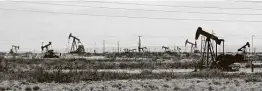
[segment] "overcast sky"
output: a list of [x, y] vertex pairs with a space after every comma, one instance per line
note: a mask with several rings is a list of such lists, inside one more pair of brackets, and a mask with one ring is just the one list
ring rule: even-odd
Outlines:
[[[0, 2], [0, 51], [8, 52], [12, 45], [18, 45], [21, 47], [20, 51], [40, 51], [41, 42], [53, 41], [53, 49], [63, 52], [68, 48], [68, 38], [69, 32], [78, 37], [79, 37], [86, 48], [93, 48], [102, 49], [102, 41], [105, 40], [107, 47], [117, 47], [117, 41], [120, 41], [120, 47], [132, 47], [136, 48], [138, 44], [138, 36], [142, 36], [142, 46], [161, 49], [161, 46], [171, 46], [169, 47], [179, 46], [183, 49], [186, 38], [193, 42], [197, 28], [201, 27], [206, 31], [212, 33], [212, 29], [219, 38], [224, 38], [226, 42], [225, 43], [226, 51], [232, 51], [234, 52], [248, 41], [251, 43], [252, 35], [255, 35], [254, 40], [254, 47], [256, 47], [258, 51], [262, 51], [262, 42], [259, 41], [262, 40], [262, 3], [229, 1], [164, 1], [160, 0], [156, 1], [144, 0], [130, 1], [107, 1], [91, 2], [83, 0], [76, 1], [30, 2], [15, 2], [10, 0]], [[111, 48], [107, 48], [108, 51], [113, 49]], [[253, 15], [255, 14], [261, 14], [261, 15]]]

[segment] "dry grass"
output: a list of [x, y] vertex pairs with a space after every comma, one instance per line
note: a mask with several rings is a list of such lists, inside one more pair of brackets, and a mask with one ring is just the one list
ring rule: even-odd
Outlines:
[[98, 60], [75, 59], [1, 59], [1, 62], [4, 62], [5, 65], [3, 66], [0, 65], [0, 69], [4, 70], [2, 69], [9, 67], [9, 69], [15, 70], [16, 69], [35, 69], [38, 67], [49, 70], [50, 69], [55, 69], [59, 68], [66, 69], [179, 69], [183, 68], [182, 69], [194, 68], [195, 62], [191, 61], [187, 62], [176, 61], [168, 62], [156, 61], [144, 60], [138, 61], [134, 61], [134, 59], [130, 59], [126, 62], [122, 61], [123, 62], [118, 61], [114, 61], [110, 60], [106, 61]]
[[[168, 72], [160, 73], [154, 73], [149, 70], [144, 70], [143, 72], [139, 73], [123, 73], [107, 72], [87, 71], [82, 72], [78, 72], [74, 70], [70, 70], [69, 72], [62, 72], [62, 68], [57, 71], [53, 72], [47, 72], [42, 69], [43, 68], [38, 68], [38, 69], [34, 71], [20, 72], [5, 72], [0, 73], [0, 80], [26, 80], [32, 82], [50, 82], [63, 83], [67, 83], [85, 81], [98, 81], [115, 80], [119, 80], [146, 79], [184, 79], [199, 78], [203, 79], [224, 78], [239, 78], [246, 79], [246, 82], [259, 82], [262, 77], [262, 73], [251, 74], [245, 73], [232, 73], [230, 74], [221, 72], [217, 70], [205, 70], [197, 72], [185, 73], [166, 73]], [[214, 84], [218, 84], [216, 83], [214, 82]]]
[[[30, 83], [22, 81], [4, 81], [0, 82], [1, 88], [3, 88], [3, 90], [18, 91], [19, 91], [27, 89], [34, 90], [34, 86], [38, 86], [40, 91], [58, 91], [56, 90], [63, 91], [146, 91], [150, 90], [157, 91], [210, 91], [208, 90], [217, 91], [261, 91], [262, 83], [262, 82], [246, 82], [242, 79], [240, 78], [228, 79], [227, 78], [223, 79], [216, 79], [218, 78], [210, 79], [198, 79], [195, 78], [191, 79], [172, 79], [167, 81], [164, 79], [150, 79], [128, 80], [124, 80], [102, 81], [88, 81], [73, 83]], [[221, 84], [214, 84], [212, 83], [217, 82]], [[197, 83], [198, 80], [201, 83]], [[12, 86], [13, 83], [16, 86]]]
[[[48, 82], [67, 83], [85, 81], [115, 80], [132, 79], [177, 79], [184, 78], [182, 79], [199, 78], [207, 79], [210, 78], [243, 78], [247, 82], [261, 82], [262, 73], [249, 74], [247, 73], [234, 73], [230, 74], [224, 73], [218, 70], [203, 70], [198, 72], [184, 73], [170, 73], [166, 72], [162, 73], [154, 73], [149, 70], [145, 70], [140, 73], [124, 73], [104, 72], [92, 71], [94, 70], [78, 72], [77, 73], [76, 69], [164, 69], [169, 68], [167, 69], [176, 68], [194, 68], [194, 62], [192, 61], [184, 62], [176, 61], [172, 63], [167, 63], [155, 61], [153, 62], [147, 62], [143, 61], [139, 62], [123, 63], [115, 63], [111, 61], [113, 60], [108, 60], [109, 62], [102, 61], [98, 61], [82, 59], [29, 59], [31, 60], [25, 59], [3, 59], [2, 57], [1, 61], [4, 65], [0, 65], [0, 80], [26, 80], [32, 82]], [[2, 69], [6, 69], [10, 67], [15, 67], [12, 69], [21, 69], [22, 66], [27, 67], [34, 70], [23, 72], [25, 71], [15, 71], [11, 70], [7, 71]], [[59, 70], [54, 72], [45, 72], [49, 69], [54, 69]], [[62, 72], [63, 69], [69, 69], [70, 71], [66, 73]], [[219, 83], [214, 82], [215, 85]]]

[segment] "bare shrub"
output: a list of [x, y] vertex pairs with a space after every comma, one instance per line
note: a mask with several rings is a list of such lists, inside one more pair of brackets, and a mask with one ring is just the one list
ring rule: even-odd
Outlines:
[[0, 57], [0, 72], [7, 71], [8, 67], [8, 60], [4, 59], [5, 58]]
[[216, 85], [221, 85], [221, 83], [217, 81], [214, 81], [213, 79], [213, 84]]
[[39, 86], [35, 86], [34, 85], [33, 90], [36, 91], [40, 90], [40, 87]]
[[261, 78], [255, 77], [249, 77], [245, 79], [245, 82], [261, 82]]
[[209, 86], [208, 89], [210, 91], [214, 90], [215, 89], [211, 86]]
[[180, 89], [180, 88], [176, 86], [172, 89], [175, 91], [179, 91]]
[[26, 86], [25, 91], [32, 91], [32, 88], [31, 87], [27, 87]]
[[136, 88], [133, 90], [137, 91], [141, 89], [140, 88]]
[[170, 86], [166, 84], [164, 85], [163, 86], [163, 87], [168, 88], [170, 88]]

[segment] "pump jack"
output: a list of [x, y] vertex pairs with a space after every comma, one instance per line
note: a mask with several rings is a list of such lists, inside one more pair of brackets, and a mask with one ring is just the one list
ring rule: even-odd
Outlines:
[[[44, 51], [44, 54], [43, 58], [59, 58], [59, 56], [55, 55], [54, 50], [50, 50], [49, 47], [50, 45], [51, 47], [52, 42], [49, 42], [47, 45], [43, 46], [43, 42], [42, 41], [42, 45], [41, 48], [43, 53]], [[45, 49], [45, 53], [44, 50], [44, 48]]]
[[162, 50], [163, 48], [165, 52], [167, 52], [169, 48], [170, 47], [162, 46]]
[[[71, 32], [68, 38], [70, 41], [70, 38], [73, 38], [73, 40], [70, 51], [69, 53], [73, 53], [74, 55], [74, 53], [78, 54], [85, 53], [85, 49], [80, 40], [80, 39], [72, 35], [72, 34]], [[77, 41], [77, 42], [76, 43], [76, 41]]]
[[141, 49], [144, 53], [146, 48], [147, 50], [147, 47], [142, 47]]
[[137, 50], [135, 49], [132, 49], [128, 51], [132, 52], [135, 52]]
[[10, 50], [10, 54], [16, 54], [19, 49], [19, 46], [12, 45], [12, 48]]
[[129, 49], [125, 48], [124, 51], [127, 53], [131, 52], [135, 52], [137, 50], [135, 49]]
[[[204, 47], [204, 51], [202, 53], [200, 65], [199, 64], [200, 70], [205, 64], [207, 68], [216, 68], [228, 71], [235, 71], [230, 65], [236, 62], [247, 62], [246, 58], [245, 60], [246, 47], [250, 47], [250, 45], [248, 41], [245, 45], [238, 49], [238, 51], [243, 51], [243, 53], [241, 54], [232, 55], [228, 54], [225, 55], [224, 52], [224, 39], [220, 39], [216, 36], [207, 32], [203, 31], [201, 27], [200, 26], [197, 30], [195, 39], [197, 40], [199, 38], [200, 34], [206, 37], [205, 45]], [[217, 45], [220, 45], [223, 41], [223, 53], [217, 56]], [[216, 49], [214, 53], [214, 49], [211, 43], [211, 39], [215, 41], [216, 43]], [[211, 59], [208, 58], [211, 57]]]
[[139, 52], [141, 52], [142, 49], [142, 52], [145, 52], [145, 49], [147, 49], [147, 47], [138, 47]]
[[128, 53], [126, 52], [129, 52], [129, 49], [125, 48], [124, 51], [124, 52]]
[[247, 52], [247, 46], [250, 50], [250, 45], [248, 41], [245, 45], [238, 49], [238, 51], [242, 51], [242, 53], [239, 53], [235, 55], [235, 58], [237, 62], [247, 62], [248, 61], [247, 58], [249, 58], [245, 55], [247, 55], [246, 50]]
[[245, 45], [238, 49], [238, 51], [243, 51], [241, 52], [245, 54], [246, 52], [246, 47], [250, 47], [250, 45], [248, 41]]
[[241, 63], [249, 61], [247, 60], [246, 51], [246, 47], [250, 47], [249, 43], [248, 41], [245, 45], [238, 49], [238, 51], [242, 51], [242, 53], [238, 53], [235, 55], [225, 54], [227, 55], [219, 55], [217, 58], [218, 61], [217, 62], [218, 67], [228, 70], [232, 70], [232, 69], [231, 67], [227, 67], [230, 65], [236, 62]]
[[[190, 53], [194, 53], [197, 47], [197, 43], [196, 42], [194, 43], [188, 41], [188, 38], [185, 43], [185, 48], [187, 44], [190, 44], [191, 46]], [[194, 51], [193, 52], [193, 50], [194, 50]]]
[[[224, 49], [224, 39], [219, 39], [218, 37], [203, 30], [202, 29], [201, 27], [198, 27], [195, 38], [196, 41], [198, 39], [200, 35], [202, 35], [206, 37], [205, 43], [204, 46], [205, 44], [204, 48], [205, 47], [203, 52], [202, 53], [200, 65], [200, 70], [203, 67], [212, 68], [217, 67], [217, 45], [220, 45], [223, 41], [223, 48], [222, 59], [223, 61]], [[214, 40], [216, 43], [216, 45], [215, 52], [213, 46], [211, 42], [211, 40]], [[209, 59], [210, 58], [212, 59]]]
[[177, 46], [177, 50], [179, 54], [181, 50], [182, 49]]

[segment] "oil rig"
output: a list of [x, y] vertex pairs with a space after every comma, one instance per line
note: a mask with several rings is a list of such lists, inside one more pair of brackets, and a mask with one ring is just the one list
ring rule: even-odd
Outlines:
[[68, 39], [69, 41], [71, 37], [73, 39], [69, 53], [74, 54], [81, 54], [85, 53], [85, 49], [79, 38], [77, 38], [77, 37], [72, 35], [72, 33], [70, 33]]

